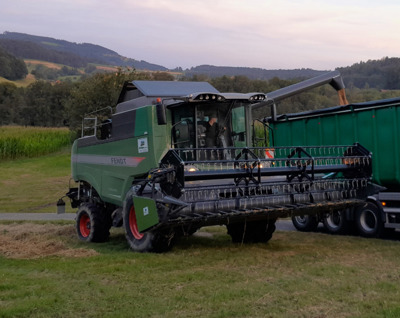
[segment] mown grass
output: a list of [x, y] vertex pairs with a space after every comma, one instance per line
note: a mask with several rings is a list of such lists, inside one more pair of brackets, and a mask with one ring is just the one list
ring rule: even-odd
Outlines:
[[[207, 235], [182, 238], [168, 254], [140, 254], [130, 252], [122, 229], [112, 229], [111, 241], [101, 244], [84, 244], [77, 239], [73, 222], [46, 223], [40, 232], [35, 232], [38, 223], [19, 222], [25, 229], [17, 233], [14, 222], [0, 222], [0, 317], [236, 317], [400, 317], [400, 240], [382, 240], [343, 236], [332, 236], [320, 233], [276, 232], [268, 244], [233, 245], [224, 227], [209, 227], [200, 230]], [[70, 173], [70, 151], [68, 147], [58, 152], [37, 158], [2, 161], [0, 167], [0, 212], [55, 212], [55, 201], [66, 192]]]
[[63, 147], [70, 144], [71, 134], [67, 128], [56, 128], [34, 127], [6, 126], [0, 126], [0, 160], [14, 159], [26, 157], [36, 157], [54, 152], [59, 150]]
[[204, 228], [211, 237], [195, 236], [184, 238], [168, 254], [138, 254], [129, 251], [122, 230], [113, 230], [110, 242], [101, 244], [82, 244], [70, 235], [57, 236], [74, 249], [83, 248], [96, 251], [97, 255], [81, 258], [55, 256], [36, 259], [11, 259], [0, 256], [0, 317], [265, 317], [397, 317], [400, 312], [400, 246], [399, 242], [312, 233], [288, 232], [277, 232], [269, 243], [248, 245], [232, 244], [223, 227]]
[[[0, 165], [0, 213], [5, 212], [56, 212], [56, 204], [57, 200], [68, 192], [71, 173], [70, 162], [70, 147], [68, 146], [59, 151], [45, 156], [34, 158], [28, 158], [2, 161]], [[66, 207], [66, 212], [74, 212], [67, 202]]]

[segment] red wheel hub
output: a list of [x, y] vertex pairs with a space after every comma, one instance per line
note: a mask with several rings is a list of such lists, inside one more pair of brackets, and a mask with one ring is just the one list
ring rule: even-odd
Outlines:
[[90, 217], [86, 214], [85, 214], [81, 216], [79, 223], [79, 229], [82, 236], [82, 237], [86, 237], [85, 238], [89, 236], [91, 231], [91, 226]]
[[136, 217], [135, 210], [133, 206], [132, 206], [129, 213], [129, 227], [131, 232], [134, 237], [134, 238], [139, 240], [143, 238], [144, 234], [140, 233], [138, 229]]

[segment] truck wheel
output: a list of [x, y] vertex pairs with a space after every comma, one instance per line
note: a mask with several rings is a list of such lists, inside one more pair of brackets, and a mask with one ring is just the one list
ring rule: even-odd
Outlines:
[[350, 224], [348, 220], [346, 218], [346, 210], [341, 210], [339, 211], [334, 211], [326, 215], [322, 220], [325, 228], [330, 234], [346, 234], [348, 233], [350, 228]]
[[381, 213], [376, 205], [370, 202], [368, 202], [365, 206], [361, 207], [356, 210], [355, 221], [356, 227], [360, 236], [371, 238], [374, 237], [379, 237], [383, 229], [383, 221], [381, 217]]
[[263, 221], [263, 220], [247, 222], [240, 222], [231, 224], [227, 224], [228, 233], [231, 237], [233, 243], [255, 243], [262, 242], [266, 243], [271, 239], [272, 235], [276, 228], [275, 225], [276, 219], [272, 219]]
[[136, 252], [154, 252], [159, 253], [168, 251], [172, 247], [173, 239], [175, 235], [172, 231], [151, 230], [144, 233], [140, 233], [138, 229], [135, 210], [132, 197], [134, 191], [128, 191], [124, 204], [123, 213], [123, 222], [126, 234], [126, 238], [131, 249]]
[[304, 215], [300, 216], [293, 216], [292, 218], [292, 222], [295, 227], [298, 231], [307, 232], [311, 232], [316, 230], [318, 226], [319, 222], [316, 216]]
[[108, 240], [110, 235], [109, 230], [111, 226], [111, 218], [106, 215], [103, 210], [98, 206], [94, 204], [88, 203], [83, 203], [79, 208], [77, 212], [76, 221], [76, 228], [79, 239], [80, 239], [86, 242], [104, 242]]

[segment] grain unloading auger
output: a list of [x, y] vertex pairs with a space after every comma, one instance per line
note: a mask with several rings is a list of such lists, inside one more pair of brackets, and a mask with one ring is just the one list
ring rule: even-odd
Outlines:
[[78, 186], [70, 189], [68, 195], [73, 207], [78, 207], [77, 218], [77, 231], [80, 238], [86, 241], [104, 241], [108, 239], [110, 226], [124, 225], [128, 244], [135, 251], [164, 251], [170, 248], [176, 237], [193, 233], [202, 226], [208, 225], [225, 224], [234, 242], [266, 242], [271, 238], [277, 217], [307, 214], [333, 210], [361, 204], [370, 191], [371, 154], [360, 145], [321, 147], [270, 147], [267, 123], [252, 119], [252, 109], [260, 106], [268, 107], [281, 96], [304, 90], [318, 84], [333, 83], [340, 89], [335, 72], [327, 76], [323, 76], [275, 95], [273, 100], [262, 93], [239, 94], [235, 93], [221, 93], [208, 83], [188, 82], [163, 82], [135, 81], [124, 85], [115, 113], [108, 119], [96, 124], [99, 117], [89, 116], [94, 123], [89, 133], [85, 133], [86, 125], [82, 127], [82, 137], [75, 141], [72, 150], [72, 175]]

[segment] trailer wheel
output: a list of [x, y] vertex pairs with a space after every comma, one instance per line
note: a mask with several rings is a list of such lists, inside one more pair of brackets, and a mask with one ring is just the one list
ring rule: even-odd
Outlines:
[[77, 212], [76, 221], [76, 228], [79, 239], [86, 242], [104, 242], [108, 240], [110, 235], [109, 230], [111, 226], [111, 217], [106, 215], [106, 213], [98, 206], [94, 204], [88, 203], [83, 203], [79, 208]]
[[302, 216], [293, 216], [292, 218], [292, 222], [295, 227], [298, 231], [307, 232], [311, 232], [316, 230], [318, 226], [319, 222], [316, 216], [304, 215], [300, 215]]
[[175, 236], [173, 231], [162, 230], [158, 230], [148, 231], [144, 233], [140, 233], [138, 229], [136, 218], [135, 208], [134, 208], [132, 196], [134, 193], [131, 189], [127, 194], [124, 202], [123, 213], [123, 222], [126, 234], [126, 238], [131, 249], [136, 252], [154, 252], [158, 253], [165, 252], [172, 248], [174, 236]]
[[275, 223], [276, 223], [276, 219], [272, 219], [270, 220], [254, 222], [253, 221], [253, 226], [252, 230], [254, 231], [253, 238], [253, 242], [255, 243], [262, 242], [260, 243], [265, 243], [269, 241], [271, 239], [274, 232], [276, 228]]
[[242, 222], [227, 224], [228, 233], [231, 237], [233, 243], [255, 243], [262, 242], [266, 243], [271, 239], [276, 227], [275, 225], [276, 219], [245, 222]]
[[383, 221], [380, 212], [378, 208], [374, 203], [368, 202], [365, 206], [361, 207], [356, 210], [355, 218], [355, 222], [359, 235], [370, 238], [375, 237], [379, 237], [383, 229]]
[[350, 224], [348, 220], [346, 218], [346, 210], [340, 210], [338, 211], [334, 211], [326, 215], [322, 220], [325, 228], [330, 234], [344, 234], [348, 233], [350, 228]]

